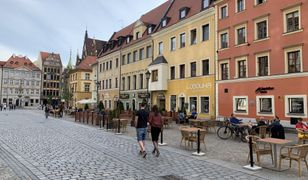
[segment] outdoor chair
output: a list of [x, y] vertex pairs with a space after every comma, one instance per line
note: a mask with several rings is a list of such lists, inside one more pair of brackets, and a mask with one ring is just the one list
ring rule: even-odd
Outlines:
[[[204, 146], [205, 151], [207, 150], [205, 142], [205, 138], [206, 132], [205, 130], [201, 130], [200, 133], [200, 144], [202, 143]], [[198, 137], [196, 132], [195, 136], [190, 137], [188, 141], [191, 142], [191, 146], [193, 149], [193, 143], [196, 143], [197, 145], [198, 141]]]
[[[308, 166], [306, 158], [307, 157], [308, 149], [308, 144], [304, 144], [306, 145], [299, 145], [289, 146], [285, 146], [280, 149], [280, 156], [279, 165], [279, 169], [281, 169], [281, 163], [282, 159], [289, 159], [289, 166], [291, 169], [292, 161], [293, 160], [298, 162], [298, 176], [301, 176], [301, 161], [304, 161], [306, 165], [307, 170], [308, 170]], [[287, 152], [285, 153], [281, 152], [284, 150], [282, 149], [287, 149]]]
[[187, 141], [189, 146], [189, 141], [191, 137], [189, 132], [182, 129], [185, 129], [183, 127], [181, 128], [180, 129], [182, 137], [180, 145], [181, 147], [184, 140], [185, 146], [186, 147], [187, 146], [186, 142], [187, 144]]
[[[251, 135], [247, 135], [249, 136], [246, 136], [246, 139], [248, 143], [248, 147], [249, 145], [249, 138], [252, 137], [252, 149], [255, 154], [256, 154], [257, 158], [257, 164], [259, 165], [261, 164], [260, 157], [260, 156], [265, 155], [271, 155], [272, 163], [274, 162], [273, 157], [272, 151], [272, 147], [269, 143], [269, 146], [265, 146], [265, 145], [261, 147], [261, 144], [258, 144], [257, 140], [261, 138], [260, 137]], [[250, 155], [249, 153], [248, 156], [247, 161], [249, 161]]]
[[308, 140], [308, 131], [303, 131], [305, 130], [299, 129], [297, 127], [296, 131], [297, 129], [298, 137], [298, 144], [305, 144], [305, 141]]
[[125, 121], [121, 121], [121, 124], [122, 132], [126, 132], [128, 123], [128, 120], [123, 120]]
[[267, 132], [267, 126], [265, 125], [261, 126], [259, 126], [257, 127], [258, 131], [258, 136], [263, 139], [264, 138], [266, 138]]

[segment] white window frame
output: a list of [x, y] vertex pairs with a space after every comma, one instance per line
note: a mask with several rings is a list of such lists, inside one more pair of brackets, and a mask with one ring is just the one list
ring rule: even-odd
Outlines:
[[[298, 117], [307, 118], [307, 95], [285, 95], [285, 117]], [[303, 98], [304, 110], [304, 114], [300, 115], [302, 114], [290, 114], [289, 109], [289, 103], [288, 99], [290, 98]]]
[[294, 46], [296, 47], [292, 47], [284, 49], [284, 53], [285, 65], [285, 73], [288, 74], [289, 74], [288, 71], [288, 53], [291, 52], [296, 51], [300, 51], [300, 59], [301, 67], [300, 72], [303, 72], [303, 55], [302, 46]]
[[[190, 28], [189, 35], [190, 40], [189, 44], [192, 45], [196, 45], [198, 42], [198, 32], [197, 28], [192, 28], [191, 30]], [[192, 41], [192, 31], [195, 30], [196, 34], [194, 35], [196, 35], [195, 39], [195, 43], [191, 43]]]
[[[269, 37], [269, 18], [268, 16], [264, 16], [266, 17], [259, 18], [255, 20], [254, 21], [254, 41], [258, 41], [268, 39]], [[267, 32], [267, 37], [260, 39], [258, 39], [258, 30], [257, 23], [262, 22], [262, 21], [266, 21], [267, 30], [266, 34]]]
[[[275, 116], [275, 99], [273, 95], [268, 95], [266, 96], [256, 96], [256, 107], [257, 105], [256, 112], [257, 116]], [[260, 112], [260, 99], [264, 99], [262, 98], [270, 98], [272, 103], [272, 112], [270, 113], [264, 113]]]
[[[229, 13], [227, 12], [229, 12], [228, 7], [229, 9], [228, 4], [228, 3], [224, 4], [219, 7], [219, 19], [225, 19], [229, 17]], [[226, 17], [222, 18], [222, 8], [225, 7], [226, 7]]]
[[176, 102], [175, 104], [175, 108], [176, 112], [178, 107], [177, 105], [178, 101], [178, 96], [173, 94], [169, 96], [169, 107], [171, 112], [172, 108], [172, 104], [170, 103], [172, 103], [171, 98], [173, 96], [177, 97], [175, 99]]
[[[170, 38], [170, 51], [175, 51], [176, 49], [176, 44], [177, 46], [176, 42], [176, 37], [174, 36]], [[172, 50], [172, 39], [174, 39], [175, 41], [173, 48]]]
[[[187, 33], [183, 32], [179, 34], [179, 49], [184, 48], [187, 46], [186, 34]], [[182, 48], [182, 43], [181, 45], [182, 41], [181, 43], [182, 38], [181, 38], [183, 34], [184, 38], [185, 39], [183, 39], [185, 44]]]
[[[255, 54], [255, 60], [256, 66], [255, 64], [256, 70], [256, 76], [259, 76], [258, 71], [259, 73], [259, 67], [258, 58], [261, 57], [267, 56], [268, 58], [268, 73], [267, 77], [268, 76], [271, 74], [270, 71], [271, 67], [270, 69], [270, 63], [271, 65], [270, 60], [270, 56], [269, 52], [265, 52], [261, 53]], [[262, 77], [261, 75], [260, 77]]]
[[229, 67], [228, 72], [228, 79], [227, 80], [231, 79], [230, 78], [230, 60], [228, 59], [225, 60], [223, 60], [219, 61], [218, 66], [219, 64], [218, 71], [219, 69], [218, 79], [221, 80], [222, 80], [221, 63], [222, 64], [223, 64], [227, 63], [228, 65], [228, 69]]
[[[235, 114], [244, 115], [248, 115], [249, 111], [249, 107], [248, 96], [233, 96], [233, 113]], [[246, 99], [247, 104], [246, 107], [246, 112], [236, 111], [236, 99], [240, 99], [238, 98], [245, 99]]]
[[248, 78], [248, 57], [246, 56], [243, 56], [235, 58], [235, 77], [233, 78], [239, 78], [239, 74], [238, 69], [239, 71], [238, 62], [244, 60], [246, 61], [246, 77], [244, 78]]
[[[164, 50], [163, 43], [162, 41], [158, 43], [158, 55], [162, 55], [163, 53], [163, 48]], [[160, 50], [160, 46], [161, 44], [161, 48]]]
[[243, 10], [242, 11], [238, 11], [238, 6], [237, 1], [239, 0], [235, 0], [235, 13], [240, 13], [245, 11], [246, 9], [246, 0], [243, 0]]
[[[221, 50], [228, 49], [230, 46], [230, 41], [229, 34], [230, 36], [229, 31], [228, 29], [226, 30], [220, 31], [219, 34], [219, 38], [218, 36], [219, 40], [219, 49]], [[222, 48], [221, 39], [221, 35], [227, 33], [227, 40], [228, 46], [226, 48]]]
[[[201, 95], [199, 98], [199, 105], [200, 113], [205, 114], [211, 114], [211, 99], [209, 95]], [[202, 108], [201, 103], [202, 101], [201, 100], [202, 98], [206, 98], [207, 96], [209, 99], [209, 112], [208, 113], [202, 112]]]
[[[247, 27], [247, 23], [246, 23], [239, 25], [234, 28], [235, 30], [234, 34], [235, 32], [235, 46], [239, 46], [247, 44], [247, 37], [248, 39], [247, 34], [248, 34], [247, 31], [248, 31]], [[240, 28], [245, 28], [245, 42], [241, 44], [238, 44], [238, 29], [242, 29]]]
[[[283, 9], [283, 29], [284, 34], [291, 34], [302, 31], [301, 18], [302, 20], [301, 15], [301, 5], [299, 5], [297, 6], [285, 9]], [[287, 20], [286, 15], [295, 11], [298, 11], [299, 17], [299, 29], [295, 31], [287, 32], [287, 22], [286, 22]]]
[[196, 98], [196, 100], [197, 106], [195, 106], [195, 110], [196, 112], [200, 112], [199, 109], [199, 105], [197, 104], [199, 104], [198, 100], [198, 96], [188, 96], [188, 112], [192, 113], [191, 112], [191, 105], [190, 98]]

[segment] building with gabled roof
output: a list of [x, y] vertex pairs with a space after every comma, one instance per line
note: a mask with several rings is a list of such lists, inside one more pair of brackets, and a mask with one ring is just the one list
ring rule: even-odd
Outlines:
[[3, 72], [0, 74], [4, 74], [1, 78], [2, 83], [1, 90], [1, 99], [0, 101], [8, 106], [35, 106], [39, 105], [40, 96], [41, 88], [41, 70], [35, 65], [32, 62], [28, 57], [24, 56], [20, 56], [12, 55], [5, 63], [1, 62], [0, 64], [2, 68]]
[[62, 73], [62, 68], [63, 68], [61, 59], [60, 54], [59, 54], [52, 52], [40, 52], [37, 61], [35, 61], [35, 64], [41, 69], [42, 73], [42, 87], [41, 100], [41, 104], [47, 105], [45, 104], [50, 103], [54, 106], [57, 106], [60, 102], [60, 96], [61, 98], [60, 91], [60, 77]]

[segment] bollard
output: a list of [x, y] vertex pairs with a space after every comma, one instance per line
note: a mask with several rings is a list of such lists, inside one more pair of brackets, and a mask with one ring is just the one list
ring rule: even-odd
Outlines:
[[199, 155], [200, 151], [200, 129], [198, 129], [197, 136], [198, 140], [197, 138], [197, 152]]
[[109, 122], [109, 120], [109, 116], [107, 119], [106, 126], [107, 132], [109, 127], [108, 128], [109, 124], [108, 120]]
[[75, 112], [75, 123], [77, 120], [77, 112]]
[[104, 129], [105, 123], [105, 115], [103, 113], [102, 117], [103, 116], [102, 122], [103, 124], [102, 125]]
[[252, 141], [252, 137], [250, 135], [249, 139], [249, 143], [250, 155], [250, 166], [253, 167], [254, 166], [253, 157]]
[[120, 133], [120, 119], [118, 119], [118, 133]]
[[167, 144], [168, 143], [164, 143], [163, 140], [163, 128], [161, 128], [161, 142], [158, 144], [161, 146], [166, 146]]
[[99, 120], [99, 124], [101, 130], [102, 127], [102, 120], [101, 115], [98, 114], [97, 116]]

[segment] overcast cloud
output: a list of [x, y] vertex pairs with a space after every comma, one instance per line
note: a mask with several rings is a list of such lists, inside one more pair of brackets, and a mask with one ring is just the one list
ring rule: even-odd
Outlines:
[[167, 0], [0, 0], [0, 61], [6, 61], [13, 53], [17, 55], [26, 55], [34, 62], [37, 58], [39, 51], [43, 51], [60, 53], [63, 63], [66, 67], [69, 58], [70, 48], [72, 51], [72, 59], [74, 64], [76, 55], [78, 48], [80, 55], [82, 48], [85, 30], [87, 29], [89, 37], [105, 40], [109, 39], [113, 32], [117, 31], [135, 21], [142, 15], [166, 1]]

